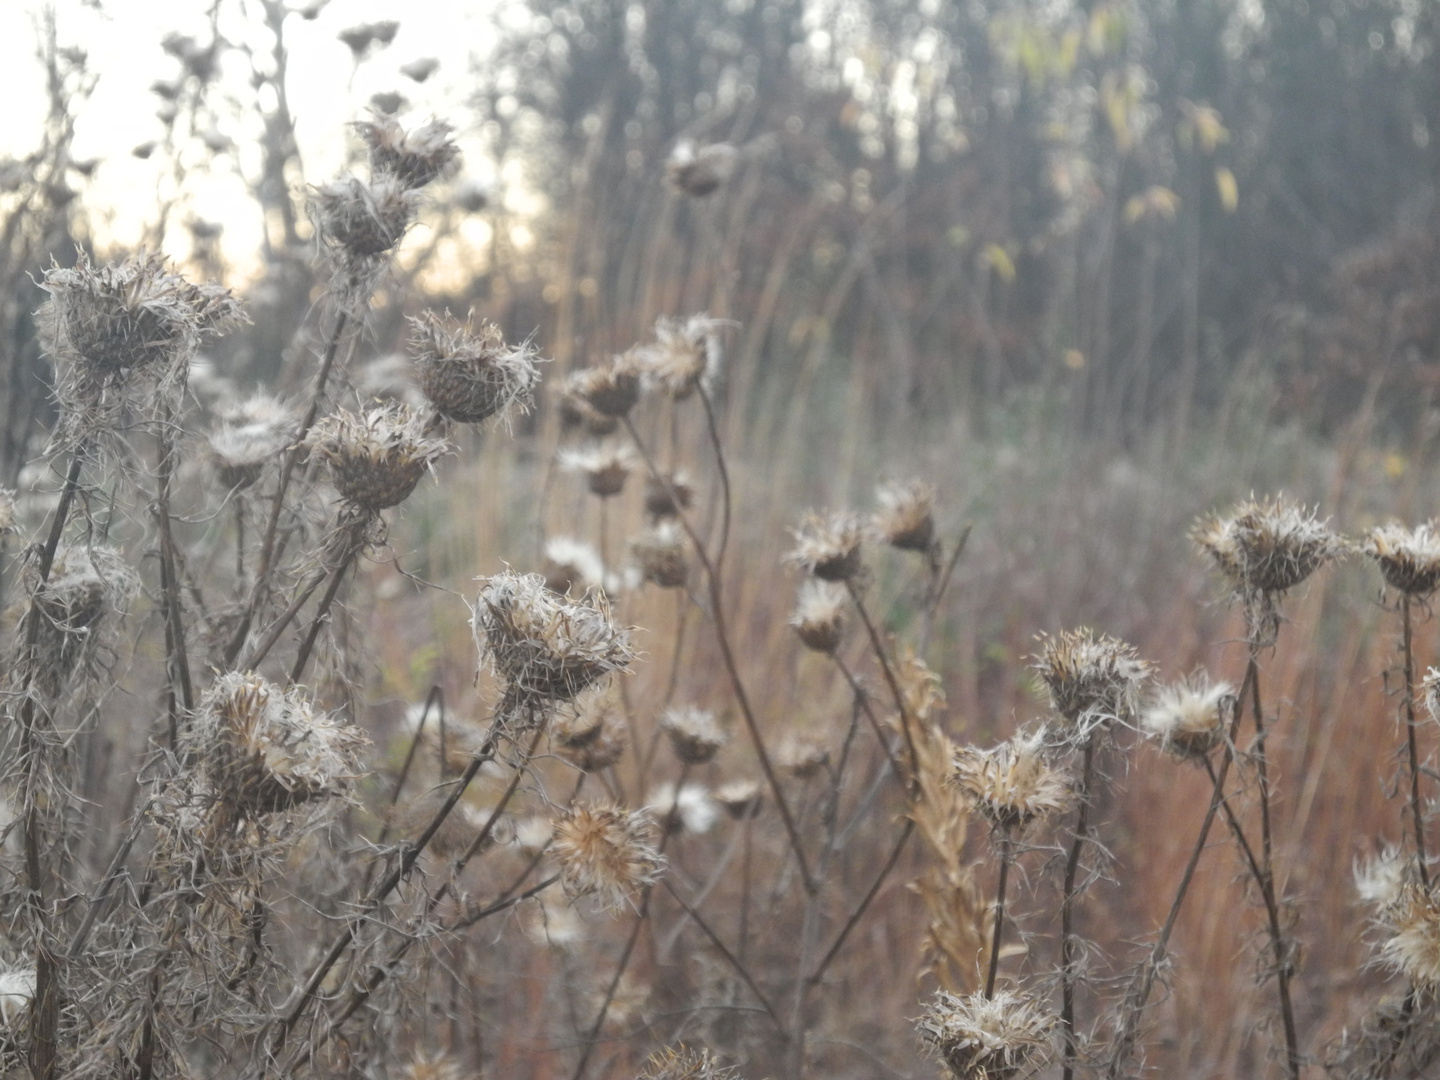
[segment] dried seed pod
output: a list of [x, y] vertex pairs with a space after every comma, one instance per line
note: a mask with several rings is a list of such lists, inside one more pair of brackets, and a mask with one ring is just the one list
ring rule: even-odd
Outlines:
[[329, 464], [333, 481], [342, 498], [364, 510], [372, 512], [394, 506], [408, 497], [431, 464], [451, 448], [446, 440], [428, 437], [424, 420], [408, 406], [392, 403], [371, 408], [358, 415], [344, 410], [318, 421], [305, 441], [312, 451]]
[[624, 753], [625, 744], [620, 716], [609, 696], [603, 693], [589, 695], [577, 703], [573, 713], [553, 721], [550, 732], [557, 754], [584, 772], [598, 772], [615, 764]]
[[1071, 734], [1083, 739], [1096, 726], [1130, 722], [1137, 711], [1141, 686], [1149, 676], [1151, 666], [1136, 657], [1134, 648], [1110, 636], [1097, 636], [1087, 627], [1053, 636], [1041, 635], [1042, 651], [1034, 666], [1049, 693], [1053, 707], [1074, 729]]
[[821, 580], [835, 582], [849, 581], [862, 572], [861, 547], [863, 531], [860, 521], [852, 515], [844, 513], [832, 513], [826, 516], [809, 513], [802, 520], [800, 528], [795, 530], [796, 546], [787, 558]]
[[544, 552], [543, 574], [547, 588], [560, 595], [602, 588], [606, 577], [605, 568], [598, 552], [592, 545], [569, 537], [557, 536], [546, 541]]
[[589, 492], [602, 498], [609, 498], [621, 493], [635, 463], [635, 455], [628, 445], [621, 443], [602, 443], [583, 448], [564, 448], [559, 453], [559, 463], [564, 470], [584, 474]]
[[758, 815], [763, 801], [762, 791], [759, 783], [753, 780], [737, 780], [722, 785], [713, 792], [714, 799], [733, 817], [741, 820]]
[[562, 429], [567, 432], [580, 430], [592, 438], [601, 439], [614, 434], [619, 428], [618, 418], [604, 415], [596, 410], [568, 384], [560, 396], [559, 407]]
[[433, 120], [407, 133], [398, 122], [387, 116], [377, 116], [374, 121], [362, 121], [355, 125], [368, 147], [372, 173], [377, 176], [388, 175], [395, 177], [408, 189], [419, 189], [450, 172], [458, 165], [460, 153], [452, 137], [454, 128], [441, 121]]
[[829, 655], [834, 653], [842, 639], [847, 616], [847, 594], [843, 588], [831, 582], [808, 580], [801, 583], [795, 611], [790, 621], [804, 645], [812, 650]]
[[574, 807], [560, 818], [555, 825], [551, 851], [560, 867], [561, 883], [572, 898], [594, 894], [606, 908], [614, 910], [623, 907], [633, 892], [658, 880], [665, 863], [654, 844], [655, 827], [644, 811], [628, 811], [616, 806], [602, 805]]
[[688, 578], [684, 535], [678, 525], [670, 520], [630, 539], [629, 548], [631, 556], [640, 569], [642, 579], [663, 588], [683, 588]]
[[291, 410], [274, 399], [264, 395], [256, 395], [224, 413], [221, 425], [208, 436], [209, 453], [221, 482], [226, 488], [243, 489], [252, 486], [259, 478], [266, 463], [274, 459], [292, 441], [298, 426], [298, 418]]
[[1161, 689], [1140, 718], [1140, 728], [1146, 734], [1159, 740], [1166, 751], [1183, 760], [1203, 761], [1224, 740], [1227, 720], [1235, 701], [1235, 689], [1226, 682], [1213, 682], [1202, 672], [1181, 682]]
[[883, 484], [878, 491], [879, 510], [871, 517], [870, 528], [877, 541], [899, 549], [924, 553], [930, 550], [934, 542], [935, 527], [934, 516], [935, 490], [931, 485], [917, 480], [904, 483]]
[[443, 416], [460, 423], [478, 423], [494, 415], [505, 416], [512, 407], [528, 412], [539, 377], [534, 349], [528, 342], [515, 347], [506, 346], [498, 326], [483, 320], [474, 328], [470, 317], [463, 323], [449, 315], [428, 310], [410, 321], [412, 328], [409, 345], [424, 395]]
[[654, 519], [676, 518], [693, 506], [695, 490], [682, 471], [663, 477], [651, 475], [646, 478], [644, 498], [646, 512]]
[[702, 383], [708, 386], [718, 380], [722, 354], [719, 332], [729, 323], [701, 313], [684, 318], [661, 317], [655, 324], [655, 343], [638, 349], [637, 354], [646, 376], [677, 401], [689, 398]]
[[980, 992], [964, 996], [938, 990], [917, 1026], [922, 1040], [939, 1055], [956, 1080], [1004, 1080], [1033, 1071], [1044, 1062], [1050, 1048], [1050, 1033], [1056, 1021], [1037, 1001], [1022, 993], [1000, 990], [988, 999]]
[[807, 778], [818, 775], [830, 762], [830, 752], [820, 741], [810, 736], [792, 733], [780, 742], [774, 754], [776, 766], [798, 778]]
[[666, 734], [677, 757], [685, 764], [700, 765], [710, 762], [729, 741], [729, 732], [719, 721], [713, 712], [692, 706], [675, 706], [667, 709], [661, 717], [660, 728]]
[[954, 754], [952, 781], [993, 826], [1003, 829], [1020, 829], [1039, 818], [1062, 812], [1069, 807], [1072, 797], [1070, 782], [1063, 770], [1052, 767], [1044, 757], [1044, 728], [1032, 733], [1019, 735], [987, 751], [972, 746], [961, 748]]
[[1199, 520], [1191, 532], [1192, 539], [1213, 561], [1242, 597], [1274, 597], [1289, 590], [1347, 550], [1344, 541], [1302, 504], [1281, 496], [1261, 502], [1250, 500], [1234, 508], [1228, 517], [1210, 517]]
[[666, 163], [666, 177], [675, 187], [690, 197], [702, 198], [714, 193], [733, 173], [738, 157], [736, 147], [726, 143], [711, 144], [697, 148], [688, 140], [681, 140], [674, 148]]
[[573, 372], [565, 385], [567, 393], [581, 400], [600, 415], [618, 420], [628, 415], [640, 398], [643, 362], [633, 352], [612, 357], [608, 363]]
[[1388, 524], [1371, 530], [1363, 544], [1364, 553], [1376, 560], [1388, 586], [1407, 595], [1421, 597], [1431, 595], [1440, 585], [1440, 532], [1435, 521], [1431, 521], [1411, 529], [1397, 523]]
[[316, 222], [323, 240], [327, 245], [362, 259], [386, 253], [398, 244], [411, 224], [418, 204], [418, 194], [393, 176], [379, 175], [368, 185], [353, 176], [315, 189], [312, 197]]

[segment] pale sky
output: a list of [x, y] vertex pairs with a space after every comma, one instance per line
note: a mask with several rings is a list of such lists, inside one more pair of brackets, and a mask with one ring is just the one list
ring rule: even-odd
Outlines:
[[[461, 121], [454, 103], [465, 99], [471, 57], [483, 55], [493, 43], [492, 14], [498, 0], [334, 0], [311, 22], [293, 14], [284, 24], [290, 51], [288, 91], [309, 183], [325, 182], [341, 171], [354, 136], [344, 125], [365, 116], [371, 93], [396, 90], [410, 100], [401, 122], [422, 122], [432, 116]], [[75, 45], [87, 51], [89, 69], [99, 76], [98, 88], [79, 113], [74, 151], [75, 159], [101, 158], [100, 166], [88, 181], [76, 179], [101, 239], [107, 234], [123, 245], [136, 243], [153, 217], [174, 163], [159, 151], [142, 161], [130, 153], [139, 144], [164, 138], [165, 128], [155, 114], [162, 100], [149, 90], [155, 81], [173, 78], [181, 69], [179, 61], [164, 52], [159, 42], [173, 30], [208, 42], [210, 0], [101, 0], [102, 12], [78, 0], [54, 0], [61, 47]], [[23, 156], [36, 146], [46, 106], [43, 69], [36, 57], [38, 16], [43, 0], [0, 0], [0, 87], [6, 106], [0, 110], [0, 158]], [[259, 217], [249, 209], [235, 166], [248, 176], [258, 172], [255, 134], [222, 115], [219, 130], [236, 141], [235, 150], [218, 158], [212, 177], [189, 172], [178, 216], [223, 222], [226, 255], [242, 261], [258, 248]], [[392, 44], [376, 52], [354, 72], [351, 52], [336, 36], [341, 29], [380, 19], [397, 19], [401, 26]], [[251, 33], [259, 44], [268, 41], [258, 4], [244, 0], [221, 0], [221, 32], [230, 41]], [[222, 85], [248, 96], [243, 56], [231, 52], [222, 67]], [[439, 70], [421, 85], [400, 74], [399, 67], [425, 56], [440, 60]], [[189, 249], [184, 234], [166, 236], [168, 253], [182, 257]], [[484, 163], [467, 154], [470, 173], [489, 180]], [[207, 156], [191, 144], [196, 161]]]

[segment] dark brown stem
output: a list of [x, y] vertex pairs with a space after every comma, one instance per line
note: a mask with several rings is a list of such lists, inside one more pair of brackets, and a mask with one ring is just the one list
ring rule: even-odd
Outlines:
[[1083, 751], [1081, 776], [1078, 791], [1079, 803], [1075, 833], [1065, 867], [1061, 914], [1062, 930], [1061, 955], [1062, 1001], [1061, 1022], [1063, 1043], [1062, 1080], [1071, 1080], [1076, 1062], [1075, 1007], [1076, 962], [1075, 958], [1074, 907], [1077, 891], [1076, 886], [1082, 851], [1087, 836], [1094, 754], [1099, 733], [1098, 729], [1088, 736]]
[[340, 525], [348, 532], [344, 554], [332, 572], [329, 584], [319, 603], [318, 607], [289, 674], [290, 684], [298, 683], [310, 656], [321, 629], [326, 621], [331, 606], [352, 563], [364, 546], [363, 539], [368, 526], [368, 518], [358, 518]]
[[719, 433], [717, 420], [712, 402], [704, 387], [700, 386], [697, 391], [704, 408], [708, 431], [716, 462], [721, 488], [721, 531], [713, 561], [717, 572], [722, 568], [731, 529], [732, 499], [730, 478]]
[[869, 889], [807, 981], [812, 984], [819, 982], [830, 965], [838, 955], [849, 935], [858, 924], [880, 891], [885, 881], [897, 863], [904, 848], [914, 830], [914, 820], [908, 819], [887, 860]]
[[667, 890], [688, 916], [701, 929], [723, 958], [742, 979], [775, 1024], [777, 1029], [783, 1034], [784, 1026], [777, 1013], [750, 973], [743, 964], [725, 945], [715, 932], [693, 907], [682, 898], [668, 879], [661, 879]]
[[911, 729], [909, 710], [904, 694], [876, 628], [870, 617], [857, 588], [852, 581], [847, 580], [845, 584], [866, 629], [872, 648], [895, 702], [909, 757], [909, 770], [907, 785], [913, 797], [918, 787], [918, 755]]
[[[165, 621], [167, 645], [167, 663], [172, 702], [178, 688], [180, 703], [187, 714], [193, 710], [194, 702], [182, 610], [177, 555], [171, 526], [170, 503], [170, 490], [173, 471], [173, 449], [169, 435], [170, 415], [167, 408], [161, 418], [162, 427], [158, 436], [157, 495], [154, 511], [160, 535], [160, 569], [162, 596], [165, 606]], [[173, 752], [178, 734], [178, 718], [172, 705], [170, 721], [171, 748]]]
[[1423, 885], [1428, 889], [1429, 881], [1420, 790], [1420, 772], [1415, 711], [1415, 687], [1413, 653], [1411, 598], [1409, 594], [1404, 594], [1401, 601], [1402, 627], [1403, 670], [1405, 686], [1404, 701], [1407, 731], [1408, 760], [1410, 775], [1410, 797], [1418, 871]]
[[997, 888], [993, 931], [984, 994], [986, 1000], [992, 999], [998, 970], [1004, 924], [1006, 888], [1009, 868], [1012, 857], [1009, 826], [1002, 826], [997, 837], [997, 845], [1000, 856], [1000, 864]]

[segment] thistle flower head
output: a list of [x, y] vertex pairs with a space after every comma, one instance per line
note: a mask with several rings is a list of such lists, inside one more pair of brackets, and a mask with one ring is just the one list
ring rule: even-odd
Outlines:
[[729, 731], [720, 722], [713, 712], [692, 706], [672, 706], [665, 711], [660, 720], [660, 727], [670, 741], [673, 751], [684, 764], [697, 765], [708, 763], [729, 742]]
[[660, 317], [655, 324], [655, 343], [640, 349], [638, 355], [647, 376], [674, 400], [685, 400], [703, 383], [708, 389], [719, 377], [722, 354], [719, 333], [727, 323], [703, 313], [683, 318]]
[[1021, 734], [987, 751], [971, 746], [960, 748], [954, 755], [952, 781], [993, 826], [1006, 830], [1023, 827], [1036, 819], [1066, 810], [1072, 800], [1071, 786], [1064, 772], [1051, 766], [1044, 757], [1044, 733], [1043, 729], [1030, 734]]
[[628, 631], [616, 626], [603, 594], [592, 594], [578, 601], [551, 593], [540, 575], [521, 575], [509, 571], [486, 578], [474, 611], [473, 625], [484, 640], [484, 650], [498, 675], [523, 696], [539, 700], [568, 700], [611, 672], [624, 670], [635, 656]]
[[208, 449], [221, 483], [228, 489], [243, 489], [252, 486], [259, 478], [265, 465], [290, 444], [298, 426], [298, 419], [294, 413], [275, 399], [262, 394], [258, 394], [222, 413], [222, 423], [208, 435]]
[[533, 395], [539, 379], [535, 349], [527, 342], [515, 347], [507, 346], [498, 327], [482, 319], [478, 327], [472, 326], [472, 318], [463, 321], [428, 310], [411, 320], [410, 350], [424, 395], [443, 416], [460, 423], [478, 423], [494, 415], [505, 416], [512, 407], [525, 413], [533, 404]]
[[1377, 922], [1383, 933], [1378, 952], [1379, 961], [1420, 987], [1431, 989], [1440, 987], [1440, 901], [1434, 892], [1416, 879], [1403, 884], [1396, 899], [1380, 912]]
[[683, 588], [688, 578], [685, 540], [681, 528], [674, 521], [666, 521], [631, 538], [628, 544], [631, 557], [638, 566], [642, 580], [664, 588]]
[[605, 568], [598, 551], [590, 544], [563, 535], [547, 539], [544, 550], [543, 576], [550, 591], [563, 595], [573, 590], [577, 592], [602, 588], [606, 579]]
[[573, 380], [567, 380], [559, 398], [559, 410], [562, 428], [566, 432], [581, 430], [591, 438], [600, 439], [614, 434], [619, 429], [619, 420], [615, 417], [604, 415], [591, 406], [587, 400], [577, 392]]
[[694, 501], [695, 489], [683, 472], [677, 472], [664, 477], [653, 475], [647, 476], [644, 493], [645, 511], [654, 519], [673, 518], [690, 509]]
[[398, 244], [413, 221], [420, 197], [395, 176], [381, 174], [368, 184], [353, 176], [315, 188], [312, 194], [313, 214], [323, 243], [356, 260], [364, 260], [387, 253]]
[[77, 544], [58, 548], [48, 580], [33, 592], [35, 615], [38, 620], [35, 648], [31, 655], [37, 688], [52, 697], [57, 695], [66, 678], [75, 670], [88, 645], [97, 640], [109, 615], [123, 614], [140, 589], [140, 577], [116, 549], [101, 545]]
[[1192, 539], [1212, 560], [1242, 598], [1274, 598], [1301, 583], [1319, 568], [1344, 552], [1345, 542], [1305, 506], [1282, 495], [1259, 503], [1252, 499], [1235, 507], [1227, 517], [1212, 516], [1200, 519], [1191, 531]]
[[558, 460], [563, 470], [583, 474], [591, 493], [603, 498], [611, 497], [620, 494], [635, 464], [635, 454], [626, 443], [606, 442], [582, 448], [565, 448], [559, 451]]
[[978, 993], [963, 996], [940, 990], [916, 1025], [923, 1041], [939, 1055], [956, 1080], [1006, 1080], [1043, 1063], [1050, 1049], [1050, 1034], [1056, 1019], [1034, 1000], [1019, 993], [1001, 990], [988, 999]]
[[432, 463], [451, 449], [447, 441], [427, 436], [425, 419], [408, 405], [389, 403], [372, 407], [357, 415], [344, 409], [317, 422], [305, 440], [312, 452], [328, 463], [336, 489], [345, 500], [372, 513], [396, 505], [408, 497]]
[[664, 830], [673, 833], [681, 830], [699, 835], [708, 833], [718, 820], [720, 808], [706, 787], [700, 784], [689, 783], [678, 786], [667, 781], [654, 790], [646, 799], [646, 808], [651, 811]]
[[861, 548], [863, 529], [861, 521], [853, 515], [845, 513], [832, 513], [824, 516], [808, 512], [795, 532], [796, 546], [787, 558], [822, 581], [841, 582], [855, 578], [862, 570]]
[[1177, 758], [1202, 761], [1223, 741], [1230, 709], [1233, 705], [1235, 690], [1229, 683], [1210, 681], [1207, 675], [1200, 673], [1178, 683], [1159, 689], [1140, 717], [1140, 728], [1146, 734], [1160, 741], [1163, 748]]
[[615, 764], [623, 754], [625, 747], [620, 715], [608, 694], [592, 692], [578, 699], [572, 711], [552, 722], [550, 732], [555, 750], [563, 759], [585, 772], [598, 772]]
[[96, 269], [83, 254], [72, 268], [54, 267], [46, 272], [41, 287], [48, 291], [58, 333], [56, 344], [86, 368], [92, 377], [116, 376], [122, 372], [161, 368], [183, 371], [204, 333], [214, 333], [244, 320], [243, 310], [228, 289], [215, 285], [195, 285], [166, 270], [164, 258], [157, 254], [141, 254]]
[[1357, 893], [1362, 901], [1373, 906], [1379, 913], [1389, 910], [1401, 900], [1405, 889], [1416, 877], [1414, 864], [1398, 845], [1387, 844], [1369, 859], [1357, 859], [1353, 866], [1353, 875]]
[[1097, 726], [1128, 722], [1136, 712], [1141, 686], [1150, 673], [1150, 665], [1137, 658], [1134, 648], [1106, 634], [1097, 637], [1089, 627], [1063, 632], [1056, 637], [1041, 634], [1042, 651], [1034, 666], [1049, 693], [1053, 708], [1083, 737]]
[[677, 1047], [658, 1051], [650, 1056], [638, 1080], [738, 1080], [738, 1070], [720, 1066], [707, 1048], [696, 1051], [681, 1045]]
[[368, 146], [372, 173], [377, 176], [387, 175], [395, 178], [408, 189], [419, 189], [453, 170], [458, 164], [460, 153], [452, 137], [454, 129], [448, 124], [434, 119], [408, 133], [393, 118], [377, 115], [373, 121], [363, 121], [354, 125]]
[[598, 804], [571, 808], [555, 824], [551, 851], [559, 865], [562, 884], [571, 897], [595, 895], [606, 908], [613, 910], [623, 907], [631, 893], [656, 881], [666, 864], [654, 846], [655, 828], [644, 811], [629, 811], [613, 805]]
[[1372, 529], [1364, 541], [1361, 550], [1377, 562], [1387, 584], [1401, 593], [1412, 596], [1427, 596], [1440, 587], [1440, 528], [1434, 520], [1411, 529], [1395, 522]]
[[637, 355], [632, 352], [614, 356], [606, 363], [572, 372], [566, 384], [566, 391], [601, 416], [618, 420], [628, 415], [639, 399], [643, 364]]
[[763, 799], [760, 785], [756, 780], [732, 780], [715, 789], [713, 799], [733, 817], [740, 820], [758, 815]]
[[710, 144], [697, 148], [690, 140], [682, 140], [675, 145], [666, 163], [666, 178], [681, 192], [695, 198], [702, 198], [714, 193], [733, 173], [738, 156], [737, 148], [727, 143]]
[[847, 618], [847, 594], [842, 587], [830, 582], [807, 579], [801, 583], [794, 612], [789, 622], [806, 647], [820, 653], [833, 654], [841, 642]]
[[314, 709], [299, 686], [282, 688], [252, 672], [230, 672], [218, 678], [201, 700], [188, 738], [205, 780], [225, 804], [243, 814], [253, 816], [287, 809], [308, 801], [346, 794], [352, 781], [362, 773], [358, 753], [369, 743], [357, 728]]
[[870, 518], [870, 529], [877, 542], [907, 551], [928, 552], [934, 541], [935, 526], [934, 517], [935, 489], [923, 481], [913, 480], [905, 483], [888, 483], [878, 488], [877, 497], [881, 508]]
[[792, 731], [779, 743], [774, 754], [775, 763], [782, 770], [797, 778], [808, 778], [816, 775], [827, 766], [830, 760], [830, 752], [824, 744], [814, 737]]

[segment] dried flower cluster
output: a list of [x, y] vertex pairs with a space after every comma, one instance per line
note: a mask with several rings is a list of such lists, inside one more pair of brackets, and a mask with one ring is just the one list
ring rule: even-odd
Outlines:
[[540, 575], [521, 575], [509, 571], [485, 579], [474, 613], [473, 625], [484, 640], [484, 649], [497, 673], [524, 697], [538, 701], [573, 699], [579, 692], [614, 671], [624, 670], [635, 656], [628, 631], [616, 626], [603, 593], [576, 602], [551, 592]]
[[1230, 712], [1234, 705], [1234, 688], [1226, 682], [1211, 682], [1207, 675], [1202, 673], [1160, 689], [1140, 717], [1140, 727], [1144, 733], [1158, 740], [1166, 751], [1181, 759], [1202, 760], [1223, 741]]
[[504, 418], [513, 407], [528, 412], [539, 380], [535, 350], [528, 342], [512, 347], [506, 344], [498, 327], [484, 319], [475, 327], [472, 316], [464, 321], [428, 309], [411, 320], [409, 347], [424, 395], [441, 415], [459, 423], [475, 424], [497, 415]]
[[265, 466], [287, 447], [296, 434], [298, 419], [293, 411], [271, 397], [259, 393], [221, 414], [222, 422], [208, 437], [208, 449], [219, 479], [226, 488], [245, 489], [257, 482]]
[[729, 732], [719, 721], [713, 712], [692, 706], [674, 706], [667, 709], [661, 717], [660, 726], [668, 738], [676, 756], [685, 764], [698, 765], [708, 763], [729, 742]]
[[943, 990], [937, 992], [917, 1026], [922, 1040], [937, 1052], [956, 1080], [1005, 1080], [1040, 1066], [1048, 1054], [1055, 1018], [1032, 999], [1017, 992], [1001, 991], [988, 999], [979, 994], [961, 996]]
[[613, 805], [594, 805], [573, 807], [555, 825], [551, 851], [560, 866], [561, 882], [571, 897], [594, 895], [608, 909], [615, 910], [623, 907], [632, 893], [656, 881], [664, 867], [664, 859], [654, 847], [655, 827], [643, 811], [629, 811]]
[[617, 420], [627, 416], [639, 400], [644, 364], [636, 354], [627, 353], [614, 356], [606, 363], [573, 372], [566, 383], [567, 394], [601, 417]]
[[666, 521], [631, 538], [628, 545], [631, 557], [639, 568], [642, 580], [664, 588], [683, 588], [688, 578], [685, 537], [681, 529], [674, 521]]
[[1428, 596], [1440, 586], [1440, 536], [1435, 521], [1430, 521], [1411, 529], [1397, 523], [1386, 524], [1370, 531], [1363, 544], [1364, 552], [1376, 561], [1387, 584], [1401, 593], [1412, 596]]
[[608, 442], [581, 448], [564, 448], [559, 453], [559, 463], [564, 470], [584, 475], [590, 493], [603, 498], [613, 497], [621, 493], [635, 463], [634, 453], [627, 444]]
[[1065, 773], [1049, 764], [1044, 757], [1044, 733], [1043, 729], [1030, 734], [1021, 734], [987, 751], [972, 746], [961, 748], [954, 756], [952, 781], [993, 826], [1006, 830], [1022, 828], [1037, 819], [1064, 811], [1072, 801], [1070, 782]]
[[830, 582], [806, 580], [800, 586], [795, 610], [789, 622], [806, 648], [825, 654], [833, 654], [841, 642], [847, 618], [847, 597], [843, 588]]
[[448, 124], [434, 119], [408, 133], [393, 118], [378, 116], [372, 121], [362, 121], [355, 125], [369, 149], [370, 163], [373, 175], [391, 175], [409, 189], [422, 188], [450, 171], [458, 163], [459, 151], [452, 138], [453, 128]]
[[880, 507], [870, 518], [870, 530], [877, 542], [903, 550], [925, 553], [929, 551], [934, 543], [935, 530], [934, 509], [936, 495], [933, 487], [922, 481], [915, 480], [904, 483], [889, 483], [880, 487], [877, 494]]
[[702, 385], [709, 391], [719, 376], [722, 353], [718, 335], [727, 322], [702, 313], [683, 318], [660, 317], [655, 324], [655, 343], [640, 348], [638, 355], [646, 376], [677, 402], [688, 398]]
[[834, 513], [823, 515], [808, 513], [794, 533], [797, 544], [787, 559], [823, 581], [842, 582], [855, 578], [862, 570], [861, 546], [863, 538], [863, 525], [860, 519], [848, 513]]
[[447, 441], [426, 435], [425, 419], [407, 405], [395, 403], [374, 406], [357, 415], [344, 409], [317, 422], [306, 440], [313, 453], [329, 464], [333, 481], [342, 498], [365, 511], [374, 512], [396, 505], [408, 497], [433, 462], [451, 449]]
[[1278, 596], [1304, 581], [1315, 571], [1344, 552], [1345, 542], [1308, 508], [1282, 495], [1262, 502], [1248, 501], [1234, 508], [1227, 517], [1212, 516], [1199, 520], [1192, 530], [1192, 539], [1214, 562], [1240, 596], [1247, 598]]
[[695, 198], [702, 198], [712, 194], [729, 179], [733, 172], [738, 158], [736, 147], [726, 143], [709, 144], [698, 148], [689, 140], [682, 140], [676, 144], [666, 162], [666, 177], [682, 193]]
[[648, 1059], [638, 1080], [736, 1080], [739, 1070], [720, 1066], [708, 1049], [694, 1051], [682, 1045], [676, 1048], [669, 1048], [655, 1053]]
[[1083, 736], [1098, 725], [1129, 722], [1136, 713], [1141, 688], [1150, 671], [1149, 665], [1137, 657], [1134, 648], [1108, 635], [1097, 636], [1088, 627], [1065, 632], [1055, 637], [1041, 635], [1042, 652], [1034, 666], [1048, 691], [1054, 710]]

